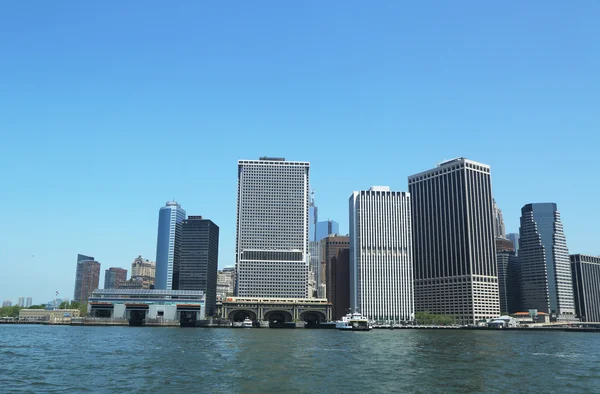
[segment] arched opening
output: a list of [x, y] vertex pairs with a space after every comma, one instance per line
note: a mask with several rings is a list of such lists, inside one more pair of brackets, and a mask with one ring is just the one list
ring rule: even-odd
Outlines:
[[300, 316], [300, 320], [304, 321], [305, 323], [305, 327], [310, 328], [318, 325], [322, 322], [326, 322], [326, 318], [325, 316], [322, 312], [316, 311], [304, 311]]
[[229, 313], [229, 320], [233, 322], [242, 322], [247, 318], [253, 321], [253, 322], [256, 321], [256, 315], [254, 312], [247, 310], [234, 310]]
[[270, 311], [265, 314], [264, 319], [269, 322], [269, 328], [284, 328], [287, 322], [292, 322], [293, 319], [291, 313], [285, 311], [281, 311], [275, 310], [277, 311]]

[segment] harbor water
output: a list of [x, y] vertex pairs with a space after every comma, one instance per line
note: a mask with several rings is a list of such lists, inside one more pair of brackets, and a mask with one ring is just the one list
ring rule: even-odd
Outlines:
[[215, 329], [126, 327], [81, 327], [26, 325], [0, 325], [0, 392], [135, 392], [262, 393], [298, 392], [311, 393], [364, 392], [382, 393], [389, 392], [556, 392], [567, 393], [600, 392], [600, 333], [471, 331], [461, 330], [376, 330], [369, 332], [342, 332], [335, 330]]

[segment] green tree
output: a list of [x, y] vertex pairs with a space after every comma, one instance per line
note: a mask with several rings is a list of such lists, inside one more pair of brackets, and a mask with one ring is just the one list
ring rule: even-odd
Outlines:
[[88, 315], [87, 308], [87, 304], [81, 304], [77, 307], [79, 308], [72, 308], [75, 309], [79, 309], [81, 318], [82, 317], [87, 317]]
[[415, 321], [420, 325], [450, 325], [455, 324], [455, 319], [453, 316], [449, 315], [434, 314], [427, 312], [416, 312], [415, 315]]

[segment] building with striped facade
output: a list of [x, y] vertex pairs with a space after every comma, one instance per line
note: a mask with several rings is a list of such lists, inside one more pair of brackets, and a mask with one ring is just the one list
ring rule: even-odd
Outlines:
[[536, 203], [525, 205], [522, 209], [520, 225], [520, 240], [519, 257], [521, 268], [521, 288], [522, 306], [524, 310], [533, 309], [550, 314], [551, 320], [568, 321], [575, 319], [575, 308], [573, 296], [573, 288], [569, 254], [560, 216], [555, 203]]
[[452, 315], [460, 324], [475, 324], [478, 320], [499, 317], [500, 311], [491, 179], [490, 166], [463, 158], [459, 158], [441, 163], [435, 168], [409, 177], [409, 190], [411, 197], [414, 261], [415, 311]]
[[238, 297], [308, 298], [309, 237], [309, 203], [310, 199], [309, 182], [309, 162], [286, 161], [282, 158], [273, 158], [263, 157], [258, 160], [238, 160], [238, 184], [236, 246], [236, 281], [235, 292]]
[[391, 191], [389, 187], [374, 187], [366, 191], [355, 191], [350, 198], [350, 305], [353, 310], [357, 310], [373, 321], [397, 322], [413, 320], [414, 316], [413, 270], [412, 265], [411, 213], [410, 197], [408, 193]]
[[592, 256], [577, 254], [570, 256], [571, 267], [573, 280], [574, 297], [575, 307], [577, 316], [583, 322], [600, 322], [600, 256]]

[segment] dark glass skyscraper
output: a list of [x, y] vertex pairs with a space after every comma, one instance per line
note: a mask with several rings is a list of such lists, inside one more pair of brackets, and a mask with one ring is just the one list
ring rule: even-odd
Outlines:
[[553, 319], [562, 320], [572, 320], [575, 316], [575, 308], [573, 294], [572, 276], [568, 251], [561, 220], [555, 203], [536, 203], [525, 205], [522, 209], [520, 233], [520, 240], [519, 257], [521, 265], [521, 275], [522, 305], [523, 309], [536, 309], [541, 312], [550, 313]]
[[588, 322], [600, 322], [600, 256], [591, 256], [578, 254], [570, 256], [573, 279], [575, 304], [577, 316], [581, 321]]
[[186, 217], [186, 213], [177, 202], [171, 201], [159, 210], [159, 216], [157, 237], [156, 262], [156, 270], [155, 289], [162, 289], [173, 290], [177, 289], [179, 280], [179, 247], [181, 226], [180, 224]]
[[336, 221], [332, 220], [328, 220], [326, 221], [322, 221], [317, 223], [316, 232], [317, 241], [319, 241], [331, 234], [339, 234], [339, 225]]
[[216, 308], [216, 295], [218, 262], [219, 227], [210, 220], [201, 218], [203, 216], [190, 216], [181, 223], [181, 236], [180, 249], [179, 290], [199, 290], [205, 292], [206, 296], [206, 316], [213, 316]]
[[460, 158], [441, 163], [436, 168], [409, 177], [409, 191], [411, 196], [414, 263], [415, 308], [416, 312], [425, 312], [454, 315], [459, 323], [474, 324], [479, 320], [497, 317], [500, 312], [491, 180], [490, 166]]

